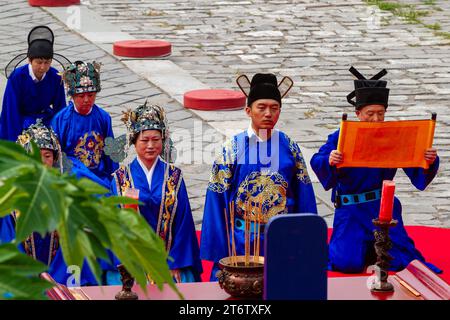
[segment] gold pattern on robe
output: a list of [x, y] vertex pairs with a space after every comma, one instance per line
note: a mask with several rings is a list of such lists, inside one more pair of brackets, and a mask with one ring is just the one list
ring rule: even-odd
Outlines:
[[[174, 209], [173, 206], [175, 202], [177, 194], [176, 195], [175, 188], [177, 187], [173, 176], [170, 176], [166, 184], [166, 189], [167, 187], [166, 193], [165, 204], [164, 202], [165, 209], [163, 215], [164, 222], [163, 229], [164, 234], [167, 234], [170, 220], [173, 209]], [[174, 166], [170, 164], [171, 170], [174, 170]], [[175, 212], [172, 213], [175, 214]]]
[[104, 139], [102, 135], [94, 131], [90, 132], [85, 132], [84, 136], [80, 137], [74, 150], [75, 156], [87, 167], [91, 169], [93, 168], [97, 168], [100, 162], [100, 160], [103, 154], [104, 144]]
[[209, 183], [208, 188], [214, 192], [222, 193], [229, 189], [232, 175], [231, 167], [234, 163], [236, 159], [237, 151], [237, 145], [235, 139], [228, 139], [223, 145], [221, 151], [216, 157], [216, 159], [213, 165]]
[[[130, 180], [126, 180], [125, 182], [120, 185], [121, 191], [121, 195], [126, 195], [129, 188], [130, 190], [131, 186]], [[124, 173], [127, 168], [123, 165], [121, 165], [120, 168]]]
[[270, 218], [279, 214], [287, 213], [287, 208], [286, 208], [288, 184], [283, 177], [283, 176], [276, 172], [273, 172], [269, 174], [264, 174], [260, 172], [251, 172], [240, 185], [237, 192], [237, 214], [243, 216], [246, 209], [247, 204], [253, 209], [248, 213], [251, 221], [255, 221], [258, 214], [257, 208], [261, 207], [262, 216], [258, 220], [262, 223], [266, 223]]

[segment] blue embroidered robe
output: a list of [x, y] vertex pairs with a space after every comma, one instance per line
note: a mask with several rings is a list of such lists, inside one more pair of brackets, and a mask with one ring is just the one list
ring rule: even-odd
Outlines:
[[[229, 256], [227, 240], [227, 229], [224, 212], [226, 209], [230, 243], [232, 240], [230, 218], [230, 203], [234, 203], [234, 236], [237, 255], [244, 255], [245, 240], [244, 215], [245, 206], [248, 201], [255, 206], [261, 204], [264, 218], [260, 228], [260, 255], [263, 255], [264, 225], [270, 217], [280, 214], [289, 213], [317, 213], [315, 195], [300, 148], [297, 144], [281, 131], [274, 130], [272, 136], [266, 141], [258, 141], [254, 135], [250, 138], [247, 131], [240, 133], [229, 140], [222, 146], [222, 151], [214, 163], [206, 195], [202, 228], [200, 250], [201, 258], [215, 262], [211, 275], [211, 281], [216, 280], [215, 273], [218, 268], [218, 262], [221, 258]], [[254, 248], [255, 227], [252, 221], [251, 225], [250, 248]]]
[[[168, 260], [168, 265], [171, 270], [180, 269], [181, 272], [182, 282], [200, 281], [200, 276], [202, 269], [199, 253], [199, 248], [192, 214], [185, 184], [182, 175], [181, 170], [170, 164], [168, 181], [164, 184], [164, 179], [167, 163], [160, 159], [157, 160], [154, 170], [151, 182], [151, 190], [149, 187], [146, 176], [136, 158], [128, 167], [128, 171], [131, 175], [131, 187], [139, 190], [139, 200], [145, 204], [139, 206], [139, 212], [164, 241], [172, 261]], [[114, 173], [114, 178], [111, 184], [111, 190], [113, 194], [122, 194], [122, 190], [118, 190], [122, 184], [120, 181], [126, 181], [121, 176], [126, 168], [122, 166]], [[170, 217], [165, 220], [163, 218], [165, 210], [160, 214], [161, 205], [164, 207], [169, 204], [169, 208]], [[168, 192], [168, 182], [174, 187], [174, 192]], [[163, 186], [165, 191], [163, 196]]]
[[75, 111], [74, 103], [70, 101], [68, 106], [56, 115], [52, 121], [52, 127], [59, 138], [62, 150], [69, 157], [73, 157], [78, 159], [92, 172], [102, 180], [104, 181], [105, 185], [109, 185], [111, 179], [111, 175], [118, 166], [118, 165], [111, 160], [110, 157], [104, 154], [104, 145], [106, 137], [114, 137], [112, 129], [111, 118], [108, 113], [94, 104], [91, 111], [88, 115], [82, 115]]
[[2, 110], [0, 118], [0, 139], [15, 141], [24, 129], [35, 123], [37, 118], [42, 118], [45, 125], [48, 126], [53, 116], [66, 106], [65, 93], [62, 80], [55, 68], [51, 67], [42, 80], [35, 83], [29, 74], [28, 64], [15, 69], [8, 79], [3, 99]]
[[[335, 270], [350, 273], [358, 273], [364, 271], [366, 266], [371, 263], [370, 256], [374, 256], [373, 248], [374, 240], [372, 219], [378, 218], [380, 206], [380, 199], [369, 202], [347, 205], [336, 208], [333, 226], [333, 231], [329, 246], [329, 268]], [[346, 194], [357, 194], [382, 188], [382, 180], [393, 180], [397, 169], [375, 168], [338, 168], [329, 165], [329, 156], [332, 150], [336, 150], [339, 136], [339, 130], [329, 135], [327, 141], [311, 159], [311, 165], [325, 190], [332, 189], [332, 201], [334, 201], [336, 192], [341, 195]], [[413, 240], [406, 233], [401, 215], [402, 209], [399, 199], [394, 198], [393, 219], [398, 220], [398, 225], [390, 229], [390, 236], [394, 246], [389, 252], [394, 258], [391, 262], [391, 270], [400, 270], [406, 267], [410, 261], [416, 259], [426, 262], [420, 252], [415, 248]], [[422, 168], [407, 168], [403, 169], [414, 186], [423, 191], [436, 175], [439, 167], [439, 157], [435, 161], [426, 171]], [[426, 264], [436, 272], [441, 270], [430, 264]]]

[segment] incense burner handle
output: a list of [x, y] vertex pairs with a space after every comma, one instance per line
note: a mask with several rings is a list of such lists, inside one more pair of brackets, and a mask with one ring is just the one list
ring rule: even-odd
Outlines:
[[223, 289], [223, 285], [225, 280], [225, 274], [223, 270], [220, 270], [216, 272], [216, 276], [218, 279], [219, 284], [222, 289]]

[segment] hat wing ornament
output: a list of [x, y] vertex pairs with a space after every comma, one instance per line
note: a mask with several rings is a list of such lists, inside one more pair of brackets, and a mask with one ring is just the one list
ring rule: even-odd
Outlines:
[[[294, 83], [292, 79], [290, 77], [286, 76], [278, 83], [278, 88], [280, 92], [281, 98], [285, 97], [287, 94], [291, 89]], [[251, 83], [249, 79], [246, 75], [240, 75], [236, 80], [236, 82], [240, 89], [244, 94], [247, 98], [249, 94], [251, 87]]]
[[125, 134], [113, 139], [112, 137], [107, 137], [105, 140], [105, 144], [104, 153], [110, 157], [114, 162], [121, 163], [126, 157], [126, 151], [125, 151], [127, 143], [127, 138]]
[[247, 98], [248, 96], [250, 91], [251, 85], [250, 81], [246, 75], [240, 75], [236, 80], [236, 82], [240, 89], [244, 94]]
[[286, 76], [284, 76], [282, 80], [279, 82], [278, 87], [278, 88], [280, 92], [281, 98], [284, 98], [291, 89], [292, 88], [294, 83], [292, 79], [290, 77]]
[[72, 172], [73, 164], [72, 160], [68, 158], [66, 154], [63, 151], [62, 153], [62, 167], [64, 168], [64, 172]]
[[[9, 77], [14, 70], [21, 64], [25, 62], [27, 62], [27, 57], [28, 57], [27, 53], [22, 53], [13, 58], [6, 66], [5, 69], [5, 74], [6, 78], [10, 78]], [[57, 67], [55, 68], [59, 70], [57, 71], [63, 72], [71, 63], [71, 61], [67, 58], [60, 54], [54, 52], [52, 61], [53, 60], [57, 61], [61, 67]], [[54, 65], [51, 66], [55, 67]]]

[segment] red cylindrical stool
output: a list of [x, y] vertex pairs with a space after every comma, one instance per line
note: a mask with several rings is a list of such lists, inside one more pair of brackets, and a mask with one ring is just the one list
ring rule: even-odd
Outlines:
[[74, 5], [78, 5], [80, 4], [80, 0], [28, 0], [29, 4], [32, 6], [36, 6], [55, 7], [62, 7]]
[[162, 57], [167, 56], [171, 54], [171, 43], [166, 41], [160, 40], [126, 40], [122, 41], [118, 41], [113, 44], [113, 51], [114, 55], [126, 57], [142, 58], [151, 57]]
[[246, 100], [246, 96], [242, 92], [233, 90], [217, 89], [202, 89], [186, 92], [184, 95], [184, 106], [185, 108], [201, 110], [215, 110], [234, 109], [241, 108], [245, 106]]

